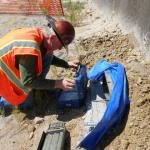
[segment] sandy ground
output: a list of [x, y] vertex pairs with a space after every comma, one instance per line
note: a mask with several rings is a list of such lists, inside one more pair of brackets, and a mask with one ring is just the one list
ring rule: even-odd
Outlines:
[[[111, 62], [116, 61], [124, 64], [125, 65], [129, 83], [131, 106], [128, 117], [124, 122], [114, 129], [107, 135], [103, 139], [100, 144], [101, 149], [112, 150], [150, 150], [150, 104], [150, 64], [147, 63], [142, 55], [141, 50], [136, 46], [135, 41], [132, 35], [123, 33], [118, 24], [112, 23], [106, 20], [103, 20], [94, 14], [93, 11], [86, 9], [87, 18], [76, 28], [76, 38], [74, 43], [70, 47], [69, 58], [76, 58], [80, 55], [82, 55], [82, 63], [87, 65], [89, 70], [100, 58], [104, 58]], [[32, 110], [26, 114], [20, 112], [6, 117], [0, 116], [0, 150], [36, 150], [42, 133], [42, 132], [47, 129], [49, 124], [58, 121], [63, 121], [66, 123], [66, 127], [70, 134], [68, 137], [70, 137], [69, 149], [73, 150], [77, 143], [82, 139], [83, 133], [83, 120], [85, 112], [84, 106], [78, 109], [69, 109], [61, 110], [57, 108], [55, 99], [52, 100], [49, 96], [43, 100], [49, 101], [49, 104], [42, 115], [38, 115]], [[42, 27], [45, 31], [46, 22], [45, 18], [41, 16], [34, 16], [30, 17], [26, 16], [4, 15], [0, 15], [0, 37], [1, 37], [13, 28], [22, 27]], [[52, 68], [51, 75], [59, 77], [60, 72], [64, 77], [65, 75], [64, 70], [60, 69]], [[56, 53], [61, 56], [61, 53]], [[51, 77], [49, 73], [48, 78]]]

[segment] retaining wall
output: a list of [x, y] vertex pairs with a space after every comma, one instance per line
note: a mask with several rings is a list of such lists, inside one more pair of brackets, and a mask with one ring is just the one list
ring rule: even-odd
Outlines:
[[143, 53], [145, 48], [146, 51], [145, 52], [148, 52], [149, 54], [149, 58], [150, 60], [150, 0], [91, 0], [90, 4], [91, 3], [93, 3], [96, 7], [101, 17], [104, 16], [102, 17], [112, 18], [119, 23], [124, 30], [128, 32], [133, 32], [135, 35], [140, 45], [143, 49]]

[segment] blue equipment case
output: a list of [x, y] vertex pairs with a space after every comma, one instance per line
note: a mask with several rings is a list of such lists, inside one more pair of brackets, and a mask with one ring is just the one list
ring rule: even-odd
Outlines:
[[66, 90], [61, 92], [59, 97], [58, 98], [58, 107], [61, 108], [68, 108], [66, 107], [72, 108], [76, 108], [80, 107], [83, 102], [86, 95], [87, 81], [88, 81], [87, 77], [86, 66], [84, 65], [80, 65], [80, 67], [78, 71], [75, 76], [75, 81], [76, 83], [75, 88], [74, 88], [70, 90]]

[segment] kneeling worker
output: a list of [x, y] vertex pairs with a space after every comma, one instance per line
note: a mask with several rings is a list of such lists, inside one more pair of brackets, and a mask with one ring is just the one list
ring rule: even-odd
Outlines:
[[45, 79], [46, 75], [49, 71], [50, 65], [54, 65], [60, 67], [77, 69], [79, 65], [79, 61], [73, 61], [67, 62], [53, 55], [53, 51], [60, 49], [61, 51], [62, 47], [68, 48], [67, 47], [73, 40], [75, 36], [75, 32], [74, 28], [70, 22], [63, 20], [51, 20], [49, 24], [54, 31], [48, 36], [45, 35], [40, 28], [29, 28], [17, 29], [12, 31], [0, 39], [0, 96], [2, 97], [12, 105], [17, 106], [25, 102], [29, 94], [32, 89], [46, 90], [58, 88], [63, 89], [68, 89], [73, 88], [75, 84], [73, 80], [63, 79], [57, 80]]

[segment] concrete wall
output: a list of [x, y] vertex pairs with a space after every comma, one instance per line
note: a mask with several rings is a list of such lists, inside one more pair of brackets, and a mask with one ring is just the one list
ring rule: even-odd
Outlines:
[[91, 2], [95, 4], [99, 11], [101, 16], [109, 18], [110, 17], [114, 18], [118, 22], [120, 23], [121, 27], [127, 31], [128, 32], [134, 32], [134, 33], [138, 40], [141, 46], [145, 46], [143, 47], [147, 49], [150, 53], [150, 0], [92, 0]]

